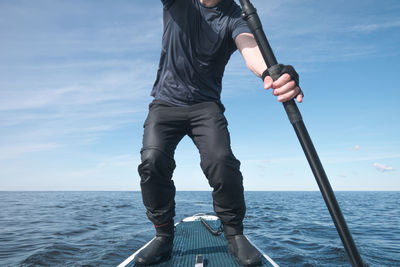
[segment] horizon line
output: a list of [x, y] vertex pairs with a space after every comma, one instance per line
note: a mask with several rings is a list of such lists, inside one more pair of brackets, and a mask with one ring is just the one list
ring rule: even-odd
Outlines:
[[[0, 190], [0, 192], [136, 192], [141, 193], [141, 191], [139, 190]], [[297, 192], [321, 192], [318, 190], [246, 190], [243, 192]], [[400, 192], [400, 190], [332, 190], [335, 192]], [[176, 190], [176, 192], [208, 192], [212, 193], [212, 190]]]

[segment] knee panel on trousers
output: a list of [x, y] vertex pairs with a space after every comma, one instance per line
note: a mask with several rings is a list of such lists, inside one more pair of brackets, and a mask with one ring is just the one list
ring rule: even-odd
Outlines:
[[172, 220], [175, 215], [175, 203], [174, 199], [175, 193], [175, 187], [172, 178], [172, 174], [175, 167], [175, 163], [173, 159], [169, 157], [164, 153], [156, 149], [143, 149], [141, 153], [142, 155], [142, 162], [139, 166], [138, 169], [141, 179], [140, 185], [142, 192], [143, 202], [147, 210], [147, 216], [154, 224], [159, 225], [164, 223], [167, 221]]
[[238, 182], [242, 183], [242, 177], [240, 173], [240, 163], [229, 150], [228, 152], [222, 151], [216, 151], [211, 154], [207, 154], [207, 156], [202, 157], [201, 162], [201, 167], [204, 173], [209, 180], [211, 186], [214, 187], [217, 179], [220, 183], [221, 181], [226, 178], [231, 180], [237, 178], [238, 178]]
[[224, 224], [228, 223], [227, 229], [230, 229], [229, 234], [242, 232], [242, 222], [245, 212], [245, 205], [243, 195], [243, 178], [240, 169], [240, 163], [230, 151], [217, 151], [214, 153], [202, 157], [201, 166], [208, 179], [210, 186], [213, 187], [213, 202], [215, 211]]
[[174, 160], [161, 151], [157, 149], [149, 148], [151, 149], [142, 149], [141, 154], [142, 163], [138, 167], [138, 171], [141, 178], [141, 183], [149, 182], [147, 181], [156, 179], [161, 181], [158, 182], [166, 181], [170, 180], [176, 165]]

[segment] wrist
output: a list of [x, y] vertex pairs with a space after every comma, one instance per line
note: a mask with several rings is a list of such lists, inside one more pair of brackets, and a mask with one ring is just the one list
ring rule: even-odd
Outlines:
[[261, 78], [263, 82], [268, 75], [269, 77], [269, 72], [267, 68], [263, 73], [262, 73], [260, 78]]

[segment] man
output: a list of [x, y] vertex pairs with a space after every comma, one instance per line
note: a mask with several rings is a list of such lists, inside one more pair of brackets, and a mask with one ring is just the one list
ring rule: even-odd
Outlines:
[[149, 113], [144, 124], [143, 146], [141, 150], [141, 163], [138, 168], [141, 179], [143, 202], [147, 210], [147, 216], [156, 228], [156, 238], [134, 258], [137, 264], [153, 264], [167, 259], [171, 255], [174, 233], [175, 197], [175, 187], [171, 177], [175, 168], [174, 153], [177, 145], [184, 136], [188, 135], [198, 148], [201, 158], [201, 167], [213, 190], [213, 206], [223, 225], [229, 251], [242, 265], [258, 265], [261, 261], [261, 256], [243, 235], [243, 220], [245, 212], [242, 177], [239, 167], [240, 163], [234, 156], [231, 150], [227, 122], [223, 114], [224, 108], [220, 100], [222, 78], [225, 67], [232, 53], [237, 49], [241, 52], [249, 69], [256, 75], [264, 78], [264, 89], [273, 88], [273, 93], [281, 103], [294, 98], [301, 102], [303, 96], [298, 85], [298, 75], [291, 66], [285, 66], [286, 72], [275, 82], [268, 76], [267, 68], [255, 41], [245, 21], [241, 20], [241, 8], [232, 0], [162, 0], [163, 8], [164, 33], [162, 40], [162, 50], [159, 68], [152, 93], [155, 99], [149, 106]]

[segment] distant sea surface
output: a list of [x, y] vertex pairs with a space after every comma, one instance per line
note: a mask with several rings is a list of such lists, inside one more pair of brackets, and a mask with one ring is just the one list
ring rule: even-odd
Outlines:
[[[153, 237], [154, 233], [152, 226], [146, 217], [140, 192], [0, 192], [0, 266], [116, 266]], [[245, 221], [245, 232], [256, 245], [282, 266], [349, 266], [345, 252], [320, 192], [246, 192], [247, 214]], [[337, 192], [336, 196], [363, 259], [371, 266], [400, 266], [400, 192]], [[212, 212], [211, 192], [176, 192], [176, 222], [195, 213], [203, 212], [208, 213]]]

